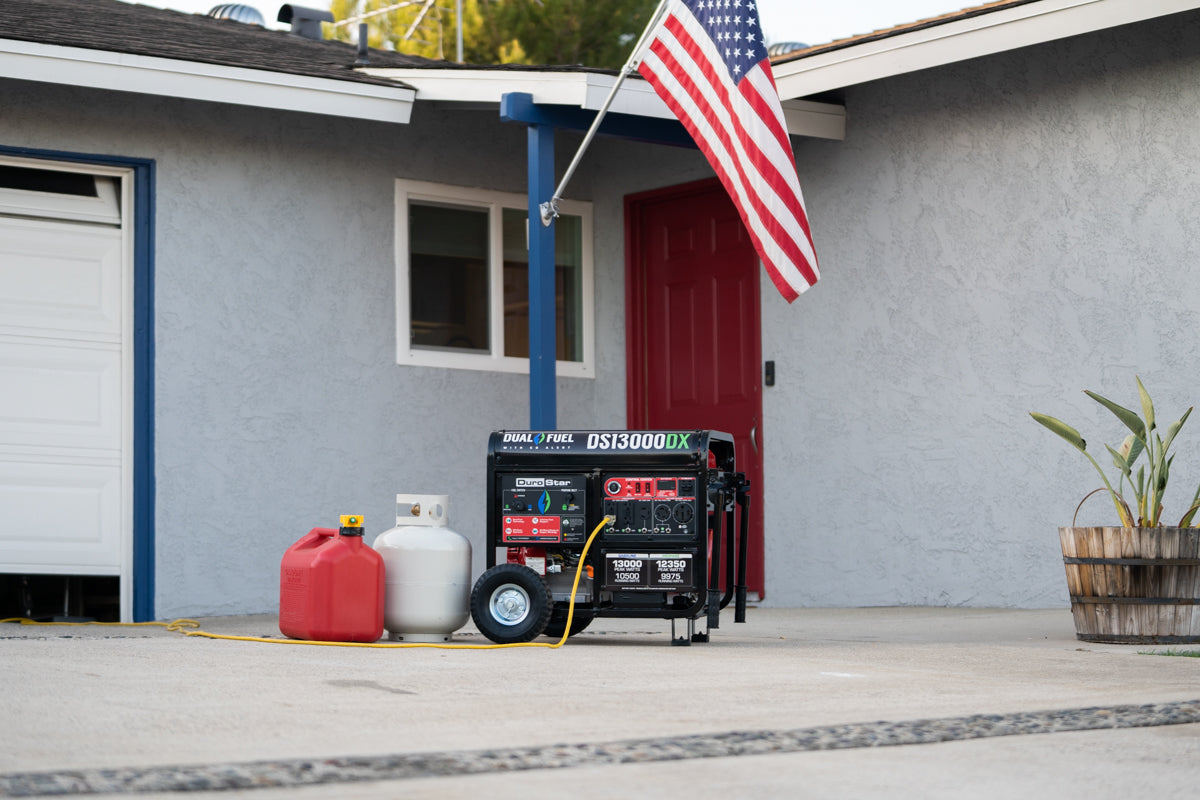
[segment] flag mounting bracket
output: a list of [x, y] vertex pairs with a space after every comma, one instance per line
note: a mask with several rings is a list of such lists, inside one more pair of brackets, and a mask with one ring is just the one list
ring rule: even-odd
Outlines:
[[[627, 60], [620, 70], [607, 96], [586, 131], [585, 135], [572, 160], [549, 200], [539, 205], [538, 209], [543, 227], [549, 227], [558, 215], [558, 202], [592, 140], [597, 133], [625, 79], [636, 70], [643, 51], [666, 12], [669, 0], [659, 0], [647, 26], [643, 31]], [[531, 201], [531, 218], [533, 210]]]
[[[512, 92], [501, 95], [500, 116], [502, 121], [551, 127], [565, 130], [588, 131], [595, 122], [599, 112], [577, 106], [535, 103], [531, 94], [523, 92]], [[596, 131], [598, 136], [630, 140], [693, 149], [697, 148], [694, 140], [678, 120], [610, 112], [604, 116]], [[549, 224], [549, 220], [557, 216], [557, 193], [553, 199], [540, 204], [543, 225]]]

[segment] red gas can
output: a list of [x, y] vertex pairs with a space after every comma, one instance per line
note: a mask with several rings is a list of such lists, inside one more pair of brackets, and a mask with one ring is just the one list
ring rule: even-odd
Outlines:
[[289, 638], [325, 641], [374, 642], [382, 636], [384, 622], [385, 586], [385, 567], [381, 556], [363, 542], [361, 516], [343, 516], [341, 529], [314, 528], [286, 551], [281, 564], [279, 628]]

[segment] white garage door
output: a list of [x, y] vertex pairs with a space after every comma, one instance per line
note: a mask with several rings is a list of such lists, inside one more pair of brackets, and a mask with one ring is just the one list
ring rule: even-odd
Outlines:
[[131, 520], [132, 478], [132, 245], [128, 213], [129, 177], [121, 171], [96, 168], [80, 174], [78, 165], [48, 165], [44, 162], [0, 159], [0, 573], [122, 576], [122, 617], [127, 616], [132, 552]]

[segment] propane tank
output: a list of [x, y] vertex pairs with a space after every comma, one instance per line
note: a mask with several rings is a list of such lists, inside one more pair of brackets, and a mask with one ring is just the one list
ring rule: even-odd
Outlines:
[[286, 550], [281, 565], [279, 628], [289, 638], [324, 641], [375, 642], [383, 633], [384, 565], [378, 553], [363, 543], [362, 516], [344, 514], [340, 519], [341, 528], [315, 528]]
[[469, 540], [448, 528], [448, 495], [396, 495], [397, 512], [396, 527], [379, 535], [372, 545], [384, 560], [386, 577], [384, 624], [392, 641], [435, 643], [450, 641], [452, 633], [464, 625], [469, 617], [471, 546]]

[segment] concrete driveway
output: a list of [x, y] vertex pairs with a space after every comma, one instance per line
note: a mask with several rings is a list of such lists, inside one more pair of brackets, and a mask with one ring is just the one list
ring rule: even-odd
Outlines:
[[[1143, 654], [1168, 647], [1088, 645], [1075, 639], [1069, 611], [918, 608], [749, 609], [747, 624], [735, 625], [729, 612], [709, 643], [673, 648], [667, 622], [599, 620], [561, 649], [449, 650], [321, 647], [200, 639], [157, 628], [0, 626], [0, 677], [4, 694], [0, 742], [0, 796], [88, 793], [97, 796], [177, 797], [180, 791], [223, 798], [555, 797], [592, 798], [671, 796], [926, 798], [1044, 796], [1100, 798], [1194, 791], [1200, 778], [1200, 659]], [[274, 616], [204, 618], [202, 628], [215, 633], [279, 637]], [[459, 643], [487, 643], [469, 627], [455, 636]]]

